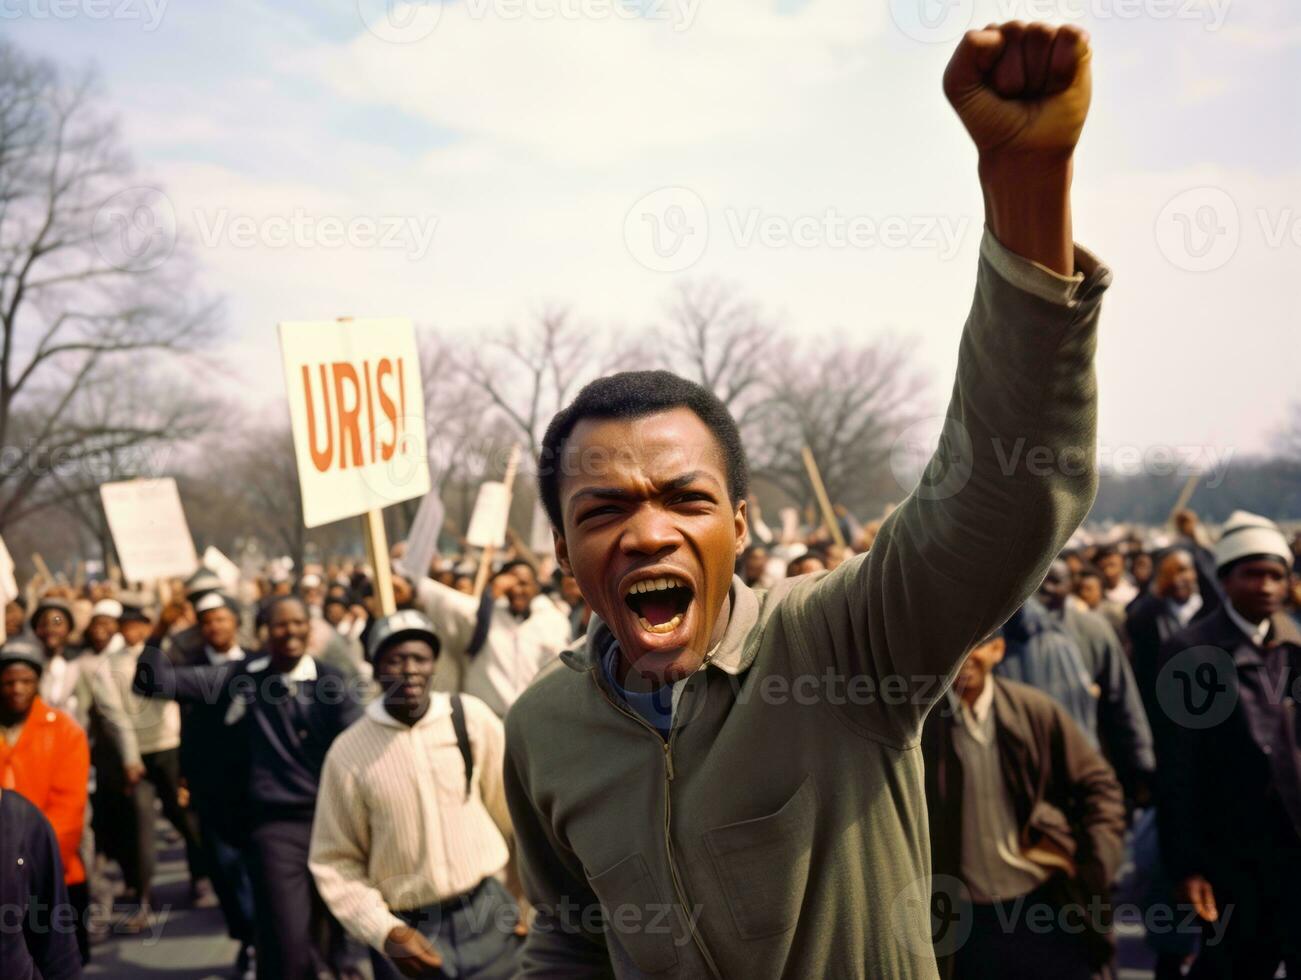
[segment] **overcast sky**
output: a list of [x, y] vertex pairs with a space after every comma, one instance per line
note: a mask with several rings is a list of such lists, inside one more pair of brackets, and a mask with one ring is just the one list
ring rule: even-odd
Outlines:
[[281, 399], [277, 320], [396, 314], [465, 334], [523, 320], [548, 304], [564, 303], [601, 328], [633, 330], [659, 316], [677, 279], [723, 278], [802, 333], [913, 337], [935, 410], [943, 409], [973, 281], [981, 221], [974, 152], [939, 90], [942, 67], [962, 27], [1015, 17], [1081, 22], [1094, 34], [1095, 95], [1076, 163], [1076, 237], [1114, 268], [1099, 344], [1103, 457], [1129, 447], [1172, 446], [1207, 463], [1264, 449], [1301, 387], [1301, 12], [1283, 0], [946, 0], [638, 0], [640, 12], [617, 0], [468, 0], [412, 7], [382, 1], [3, 0], [0, 29], [20, 45], [70, 65], [95, 64], [145, 183], [157, 184], [203, 264], [206, 286], [228, 296], [232, 343], [225, 349], [251, 399]]

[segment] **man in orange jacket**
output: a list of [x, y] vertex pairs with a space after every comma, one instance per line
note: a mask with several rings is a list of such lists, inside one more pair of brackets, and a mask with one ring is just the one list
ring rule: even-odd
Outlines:
[[0, 755], [0, 789], [16, 791], [36, 806], [53, 826], [58, 842], [69, 899], [77, 914], [76, 931], [83, 962], [88, 960], [86, 926], [89, 897], [84, 866], [78, 854], [88, 797], [89, 749], [84, 731], [69, 714], [46, 706], [37, 693], [45, 658], [31, 642], [15, 639], [0, 647]]

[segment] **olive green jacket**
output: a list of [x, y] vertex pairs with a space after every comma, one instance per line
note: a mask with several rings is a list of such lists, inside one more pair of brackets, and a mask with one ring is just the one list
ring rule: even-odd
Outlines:
[[734, 580], [726, 631], [710, 662], [683, 684], [668, 742], [608, 690], [598, 661], [612, 634], [595, 619], [583, 643], [563, 655], [564, 666], [542, 674], [508, 713], [505, 780], [525, 889], [536, 913], [523, 954], [523, 975], [531, 977], [841, 978], [932, 978], [937, 975], [929, 928], [930, 864], [920, 733], [928, 708], [946, 689], [966, 651], [1006, 617], [1037, 587], [1049, 563], [1088, 511], [1095, 492], [1096, 397], [1093, 359], [1100, 300], [1111, 276], [1080, 248], [1075, 279], [1065, 279], [1015, 256], [986, 233], [944, 436], [919, 485], [885, 523], [870, 552], [828, 572], [785, 581], [764, 594]]

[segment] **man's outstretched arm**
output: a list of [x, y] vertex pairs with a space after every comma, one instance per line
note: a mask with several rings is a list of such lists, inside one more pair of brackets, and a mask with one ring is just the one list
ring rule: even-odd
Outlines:
[[1093, 362], [1100, 299], [1109, 275], [1071, 241], [1069, 188], [1073, 150], [1088, 110], [1090, 87], [1088, 38], [1078, 28], [1012, 24], [967, 34], [945, 73], [944, 90], [977, 146], [987, 225], [981, 248], [975, 295], [961, 343], [957, 376], [940, 443], [917, 488], [886, 522], [871, 551], [819, 579], [794, 586], [778, 617], [805, 652], [808, 669], [873, 677], [877, 693], [870, 706], [843, 706], [852, 724], [901, 744], [915, 740], [926, 711], [971, 646], [1010, 615], [1037, 586], [1052, 558], [1087, 512], [1095, 493], [1096, 395]]

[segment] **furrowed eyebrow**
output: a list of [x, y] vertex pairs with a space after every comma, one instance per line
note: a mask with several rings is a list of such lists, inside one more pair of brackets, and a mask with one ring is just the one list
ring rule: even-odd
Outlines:
[[[635, 499], [638, 495], [622, 488], [614, 487], [588, 487], [574, 493], [569, 502], [569, 507], [571, 514], [580, 501], [587, 498], [607, 500], [625, 501]], [[662, 494], [672, 493], [683, 489], [698, 481], [705, 481], [717, 488], [718, 482], [714, 477], [705, 471], [691, 471], [668, 480], [660, 486], [658, 492]]]

